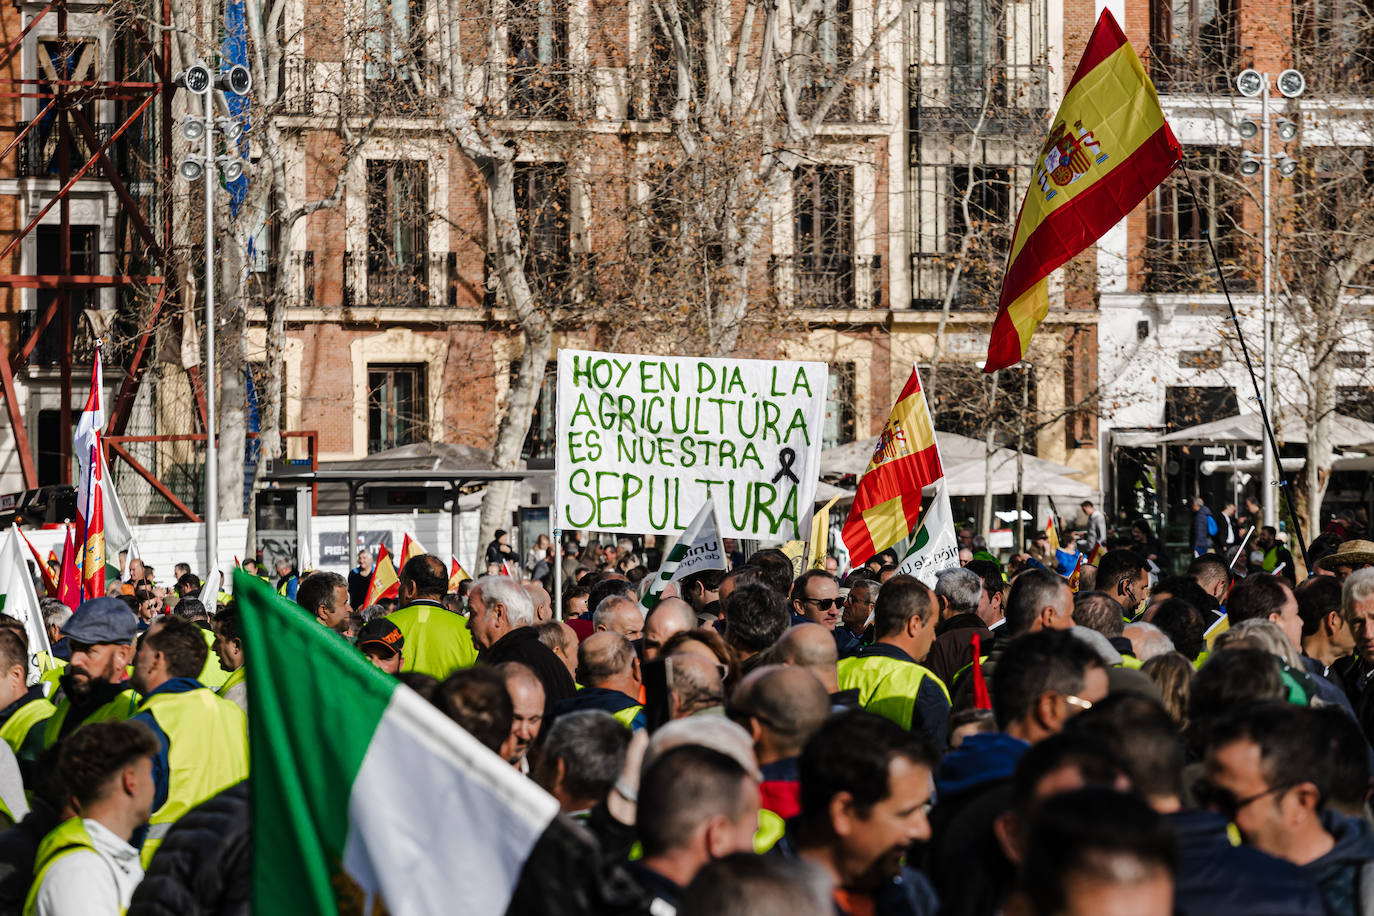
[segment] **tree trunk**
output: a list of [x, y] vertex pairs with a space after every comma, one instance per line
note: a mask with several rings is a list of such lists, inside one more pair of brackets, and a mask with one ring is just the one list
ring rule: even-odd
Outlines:
[[988, 421], [985, 431], [984, 486], [984, 495], [980, 521], [981, 529], [980, 533], [985, 537], [991, 529], [994, 496], [992, 481], [992, 460], [996, 449], [994, 437], [995, 431], [995, 408], [998, 391], [998, 372], [993, 372], [987, 379], [990, 389], [988, 400]]
[[[507, 304], [514, 311], [523, 339], [523, 349], [506, 401], [506, 409], [500, 418], [492, 451], [492, 468], [500, 470], [516, 470], [543, 380], [552, 344], [553, 324], [552, 306], [537, 303], [524, 272], [523, 248], [514, 191], [514, 162], [512, 158], [484, 157], [478, 162], [487, 181], [494, 245], [490, 246]], [[512, 481], [494, 481], [486, 488], [481, 505], [478, 542], [479, 554], [498, 528], [506, 527], [510, 506]], [[505, 368], [498, 363], [493, 370], [500, 374]]]
[[218, 486], [219, 514], [221, 521], [243, 517], [245, 474], [244, 462], [247, 426], [245, 371], [245, 347], [247, 291], [246, 252], [238, 220], [231, 220], [224, 244], [221, 248], [220, 269], [222, 298], [217, 302], [217, 368], [219, 395], [217, 403], [218, 425]]
[[1336, 397], [1335, 374], [1335, 345], [1326, 348], [1325, 358], [1319, 359], [1313, 367], [1309, 381], [1306, 477], [1308, 502], [1308, 536], [1314, 536], [1321, 531], [1321, 513], [1324, 496], [1329, 481], [1334, 455], [1332, 431]]

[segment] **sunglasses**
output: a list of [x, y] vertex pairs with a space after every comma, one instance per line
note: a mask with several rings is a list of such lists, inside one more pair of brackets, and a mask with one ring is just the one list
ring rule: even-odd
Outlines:
[[807, 597], [802, 599], [806, 603], [810, 604], [814, 603], [818, 606], [820, 610], [827, 610], [838, 604], [840, 599], [834, 598], [813, 598]]
[[1275, 786], [1253, 795], [1238, 799], [1229, 791], [1213, 785], [1204, 779], [1194, 783], [1192, 791], [1196, 802], [1199, 807], [1210, 809], [1232, 821], [1241, 810], [1267, 796], [1294, 788], [1292, 783]]

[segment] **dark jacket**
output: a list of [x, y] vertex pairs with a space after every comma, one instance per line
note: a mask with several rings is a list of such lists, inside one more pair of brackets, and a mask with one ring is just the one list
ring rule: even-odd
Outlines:
[[355, 610], [361, 610], [366, 597], [371, 578], [371, 573], [365, 574], [361, 573], [360, 568], [353, 568], [348, 573], [347, 582], [350, 604]]
[[540, 642], [537, 634], [531, 626], [521, 626], [508, 632], [485, 652], [479, 653], [479, 662], [493, 666], [510, 661], [517, 661], [532, 669], [541, 682], [545, 692], [545, 717], [550, 719], [555, 704], [576, 694], [576, 688], [565, 664], [547, 647]]
[[[572, 712], [586, 710], [598, 710], [613, 714], [635, 707], [640, 707], [637, 699], [617, 690], [591, 686], [584, 686], [572, 696], [559, 701], [554, 705], [553, 718]], [[646, 726], [645, 717], [641, 706], [631, 728], [637, 730]]]
[[1317, 884], [1332, 916], [1360, 916], [1365, 910], [1361, 905], [1361, 899], [1374, 896], [1374, 882], [1362, 874], [1365, 865], [1374, 860], [1374, 836], [1367, 821], [1348, 818], [1329, 810], [1321, 812], [1322, 825], [1335, 841], [1333, 849], [1301, 869]]
[[972, 662], [971, 643], [973, 635], [977, 634], [980, 638], [980, 652], [984, 655], [988, 653], [995, 639], [993, 633], [977, 614], [967, 613], [957, 615], [939, 624], [936, 629], [937, 635], [925, 663], [947, 686], [952, 684], [955, 674]]
[[[1206, 553], [1211, 551], [1213, 538], [1208, 529], [1207, 520], [1212, 517], [1210, 509], [1206, 505], [1202, 505], [1194, 515], [1192, 526], [1191, 546], [1194, 554]], [[1221, 528], [1217, 525], [1219, 533]]]
[[1370, 679], [1374, 671], [1355, 654], [1338, 660], [1331, 670], [1339, 677], [1367, 742], [1374, 746], [1374, 679]]
[[128, 913], [132, 916], [247, 916], [251, 909], [251, 820], [249, 783], [244, 781], [224, 791], [192, 809], [176, 822], [165, 838], [133, 896]]
[[32, 882], [37, 849], [43, 838], [60, 823], [59, 813], [40, 797], [33, 797], [29, 812], [20, 823], [0, 833], [0, 916], [17, 916], [21, 913]]
[[1226, 818], [1210, 811], [1189, 810], [1167, 816], [1178, 834], [1179, 862], [1175, 888], [1176, 913], [1180, 916], [1321, 916], [1325, 911], [1321, 894], [1310, 878], [1297, 866], [1247, 846], [1232, 846], [1228, 835]]

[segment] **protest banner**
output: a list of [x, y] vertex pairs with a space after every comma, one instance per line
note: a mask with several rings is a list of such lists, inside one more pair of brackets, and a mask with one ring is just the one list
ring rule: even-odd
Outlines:
[[713, 502], [707, 502], [700, 510], [665, 558], [650, 588], [641, 598], [641, 604], [647, 609], [652, 609], [657, 603], [665, 587], [669, 584], [701, 570], [710, 569], [726, 570], [728, 566], [720, 537]]
[[559, 350], [556, 528], [643, 533], [681, 533], [705, 501], [718, 498], [720, 535], [771, 540], [805, 539], [809, 532], [817, 484], [828, 370], [823, 363], [709, 358], [668, 357]]
[[957, 538], [945, 480], [941, 477], [935, 484], [935, 494], [912, 540], [911, 546], [898, 568], [898, 574], [914, 576], [930, 587], [934, 588], [939, 571], [959, 566]]

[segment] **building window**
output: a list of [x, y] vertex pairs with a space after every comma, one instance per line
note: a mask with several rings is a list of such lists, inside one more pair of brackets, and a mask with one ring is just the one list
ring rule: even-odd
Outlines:
[[[846, 83], [853, 60], [853, 18], [850, 0], [820, 0], [816, 14], [812, 34], [808, 36], [811, 50], [810, 71], [801, 89], [799, 103], [800, 113], [805, 117], [811, 116], [819, 106], [825, 96], [837, 85]], [[842, 92], [825, 116], [826, 121], [846, 121], [851, 119], [855, 94], [853, 85], [844, 85]]]
[[525, 269], [528, 280], [535, 295], [547, 298], [564, 299], [569, 293], [571, 242], [571, 212], [566, 165], [562, 163], [522, 163], [515, 165], [515, 197], [521, 234], [525, 244]]
[[[641, 116], [647, 120], [671, 117], [678, 98], [678, 60], [671, 34], [650, 8], [646, 23], [647, 45], [643, 58], [645, 68], [648, 99]], [[705, 77], [704, 55], [705, 41], [700, 12], [704, 7], [694, 3], [675, 4], [687, 54], [686, 66], [691, 76], [690, 95], [694, 103], [704, 95]]]
[[994, 104], [1003, 104], [1005, 84], [1000, 72], [1005, 68], [1006, 57], [1002, 2], [998, 0], [952, 0], [946, 5], [947, 53], [950, 71], [949, 91], [953, 100], [983, 99], [984, 90], [991, 88], [997, 94], [988, 100]]
[[1203, 423], [1238, 415], [1240, 411], [1235, 390], [1229, 386], [1166, 386], [1164, 423], [1169, 431], [1174, 431]]
[[[1012, 171], [1007, 167], [983, 164], [944, 166], [940, 197], [944, 220], [944, 232], [923, 243], [934, 245], [935, 251], [923, 250], [914, 255], [915, 286], [914, 295], [919, 307], [941, 308], [953, 282], [951, 302], [954, 307], [965, 309], [990, 309], [995, 307], [1012, 231]], [[969, 242], [967, 250], [961, 251], [966, 236]], [[969, 213], [965, 218], [965, 199]]]
[[795, 271], [796, 304], [803, 308], [853, 308], [855, 303], [855, 270], [853, 220], [853, 168], [845, 166], [807, 165], [798, 168], [794, 179]]
[[1213, 348], [1202, 350], [1183, 350], [1178, 352], [1178, 368], [1197, 370], [1220, 369], [1223, 364], [1222, 350]]
[[1233, 0], [1151, 0], [1151, 37], [1150, 58], [1153, 81], [1160, 92], [1230, 91], [1229, 83], [1236, 69], [1236, 5]]
[[566, 21], [563, 7], [555, 0], [510, 0], [506, 23], [509, 40], [508, 72], [509, 86], [507, 104], [510, 114], [530, 118], [562, 120], [568, 116], [568, 72], [566, 50]]
[[[550, 461], [555, 457], [555, 433], [556, 427], [555, 394], [557, 383], [557, 363], [551, 360], [547, 365], [542, 383], [536, 399], [533, 413], [521, 455], [523, 460]], [[514, 386], [519, 364], [513, 362], [510, 367], [510, 381]]]
[[822, 435], [822, 448], [829, 448], [853, 441], [855, 437], [855, 367], [853, 363], [832, 364], [830, 368]]
[[1195, 200], [1185, 179], [1174, 175], [1151, 194], [1148, 216], [1148, 236], [1145, 253], [1145, 290], [1152, 292], [1219, 292], [1216, 268], [1208, 246], [1208, 235], [1216, 247], [1230, 290], [1253, 290], [1254, 281], [1236, 230], [1240, 217], [1239, 199], [1234, 189], [1237, 151], [1225, 148], [1191, 147], [1184, 153], [1199, 196]]
[[1337, 391], [1336, 413], [1369, 423], [1374, 421], [1374, 387], [1368, 386], [1338, 386]]
[[1374, 74], [1374, 42], [1370, 35], [1371, 18], [1374, 12], [1367, 0], [1299, 0], [1293, 4], [1293, 66], [1304, 72], [1310, 92], [1357, 91], [1363, 93]]
[[428, 186], [427, 165], [424, 161], [402, 160], [369, 160], [367, 164], [368, 186], [368, 249], [366, 253], [366, 273], [369, 305], [378, 306], [424, 306], [429, 304], [427, 235], [428, 231]]
[[427, 437], [426, 367], [422, 364], [384, 366], [368, 365], [368, 452], [372, 453], [424, 441]]
[[427, 95], [416, 86], [432, 70], [425, 58], [425, 0], [366, 0], [366, 21], [363, 39], [363, 68], [365, 80], [365, 113], [372, 113], [380, 107], [387, 115], [423, 114]]

